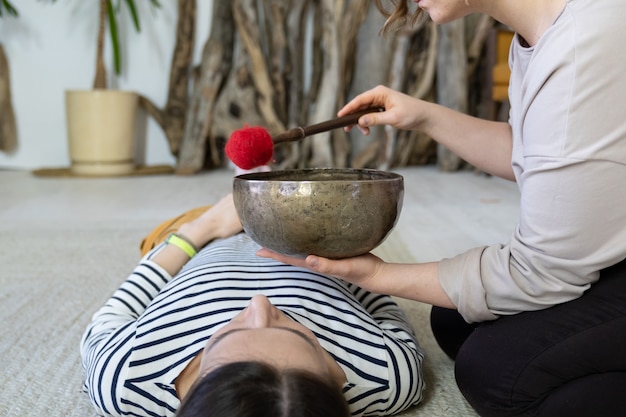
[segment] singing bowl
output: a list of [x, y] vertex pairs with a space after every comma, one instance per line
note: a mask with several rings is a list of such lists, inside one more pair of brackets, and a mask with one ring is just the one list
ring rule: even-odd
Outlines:
[[312, 254], [334, 259], [352, 257], [370, 252], [384, 241], [396, 224], [402, 208], [404, 193], [403, 177], [395, 173], [369, 169], [314, 168], [252, 173], [235, 176], [233, 184], [234, 203], [245, 232], [258, 244], [279, 253], [301, 257]]

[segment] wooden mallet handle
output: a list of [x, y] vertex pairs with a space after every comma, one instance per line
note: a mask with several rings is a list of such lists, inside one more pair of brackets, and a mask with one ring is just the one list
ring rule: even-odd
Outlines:
[[341, 117], [311, 125], [309, 126], [293, 128], [272, 138], [273, 143], [276, 144], [295, 141], [303, 139], [305, 137], [339, 128], [345, 127], [351, 125], [357, 124], [359, 118], [366, 114], [384, 111], [384, 108], [378, 107], [374, 107], [361, 110]]

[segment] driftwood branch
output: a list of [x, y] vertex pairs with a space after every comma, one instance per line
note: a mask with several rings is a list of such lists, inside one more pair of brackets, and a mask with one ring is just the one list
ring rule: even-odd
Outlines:
[[[391, 66], [389, 71], [388, 86], [401, 92], [404, 88], [404, 84], [407, 76], [408, 69], [405, 62], [411, 47], [412, 38], [422, 29], [422, 26], [414, 26], [416, 27], [406, 29], [402, 31], [396, 36], [395, 40]], [[383, 170], [388, 170], [394, 161], [394, 155], [397, 147], [398, 135], [397, 129], [387, 125], [383, 131], [381, 149], [377, 163], [377, 168]]]
[[170, 68], [170, 73], [168, 95], [164, 108], [160, 109], [144, 95], [139, 96], [139, 103], [154, 119], [162, 128], [168, 141], [170, 151], [174, 156], [178, 155], [183, 137], [187, 112], [188, 98], [189, 68], [191, 64], [195, 26], [196, 5], [195, 0], [178, 0], [178, 19], [176, 33], [176, 42]]
[[[286, 124], [288, 128], [306, 125], [308, 118], [308, 109], [306, 105], [305, 84], [306, 80], [304, 47], [306, 40], [306, 26], [310, 4], [308, 0], [301, 1], [297, 0], [291, 0], [287, 11], [285, 32], [289, 35], [286, 38], [286, 57], [284, 73], [286, 89], [286, 109], [287, 115]], [[282, 161], [278, 163], [279, 169], [297, 166], [300, 159], [300, 144], [295, 141], [276, 150], [282, 154]]]
[[0, 151], [9, 152], [15, 149], [17, 142], [17, 132], [14, 111], [12, 105], [12, 98], [10, 84], [10, 76], [8, 62], [2, 44], [0, 44]]
[[[484, 69], [485, 46], [489, 29], [493, 23], [490, 19], [473, 16], [443, 26], [427, 21], [383, 39], [378, 32], [383, 20], [371, 0], [234, 0], [230, 2], [214, 2], [211, 34], [205, 46], [198, 77], [186, 112], [185, 127], [178, 159], [177, 173], [194, 173], [205, 167], [226, 165], [223, 146], [233, 130], [249, 125], [263, 125], [273, 136], [291, 128], [333, 119], [338, 109], [353, 95], [381, 83], [423, 100], [433, 101], [463, 112], [474, 111], [481, 94], [469, 93], [469, 89], [484, 89], [477, 85], [477, 72]], [[442, 170], [458, 170], [464, 162], [423, 134], [385, 127], [372, 130], [372, 135], [346, 134], [341, 128], [275, 147], [274, 169], [337, 166], [370, 167], [388, 170], [396, 166], [437, 162]], [[161, 116], [154, 116], [166, 126], [170, 123]], [[155, 111], [154, 106], [146, 102], [147, 111]]]
[[[355, 69], [357, 54], [358, 36], [362, 25], [367, 17], [370, 6], [370, 1], [366, 0], [353, 0], [345, 4], [346, 9], [343, 14], [344, 18], [338, 20], [339, 48], [340, 70], [341, 72], [339, 77], [340, 89], [344, 93], [337, 96], [337, 101], [335, 106], [339, 107], [345, 104], [345, 98], [349, 94], [349, 89]], [[334, 166], [339, 167], [344, 167], [349, 165], [351, 147], [348, 135], [343, 130], [339, 129], [329, 133], [331, 138]]]
[[[464, 20], [458, 20], [439, 26], [441, 37], [437, 56], [438, 58], [437, 101], [444, 106], [463, 112], [467, 110], [467, 59], [465, 43], [465, 27]], [[453, 171], [458, 170], [462, 163], [461, 159], [442, 145], [438, 146], [438, 167], [444, 171]]]
[[251, 74], [255, 84], [258, 94], [257, 103], [259, 110], [265, 121], [270, 132], [274, 133], [284, 131], [285, 127], [283, 123], [280, 119], [276, 111], [274, 102], [275, 92], [261, 42], [261, 32], [259, 29], [259, 18], [255, 0], [233, 0], [233, 13], [236, 27], [242, 43], [246, 50], [250, 58], [252, 70]]
[[495, 21], [489, 15], [481, 15], [474, 32], [474, 35], [467, 49], [467, 77], [469, 78], [473, 76], [479, 66], [481, 57], [485, 48], [485, 44], [489, 34], [490, 29], [494, 27]]
[[431, 90], [432, 91], [435, 80], [435, 76], [437, 71], [437, 53], [439, 41], [439, 33], [437, 29], [437, 25], [430, 21], [427, 28], [429, 42], [424, 54], [426, 58], [422, 61], [418, 61], [416, 65], [417, 69], [416, 74], [420, 75], [418, 83], [415, 84], [415, 87], [410, 88], [412, 96], [423, 100]]
[[230, 2], [220, 1], [213, 2], [211, 33], [203, 49], [200, 76], [196, 83], [187, 112], [184, 134], [176, 169], [177, 174], [192, 174], [201, 170], [204, 165], [206, 154], [206, 139], [213, 120], [213, 111], [215, 104], [231, 68], [234, 45], [234, 26], [232, 10]]
[[265, 10], [265, 19], [264, 24], [268, 47], [268, 67], [275, 100], [274, 105], [278, 119], [284, 123], [287, 119], [287, 96], [286, 75], [288, 58], [287, 41], [288, 34], [286, 26], [287, 22], [286, 19], [290, 2], [285, 0], [264, 0]]
[[246, 124], [252, 126], [264, 126], [265, 122], [256, 107], [257, 90], [253, 79], [250, 58], [245, 48], [235, 47], [236, 55], [234, 61], [234, 66], [215, 105], [214, 116], [215, 123], [211, 127], [209, 138], [209, 150], [213, 158], [214, 166], [220, 163], [216, 156], [221, 156], [221, 148], [227, 139], [234, 130], [243, 128]]
[[[333, 118], [337, 107], [338, 91], [342, 91], [340, 79], [341, 72], [339, 43], [338, 17], [344, 6], [344, 0], [321, 0], [321, 18], [322, 31], [321, 46], [323, 53], [322, 60], [324, 70], [322, 74], [318, 93], [310, 122], [315, 123]], [[312, 145], [310, 164], [315, 167], [325, 167], [334, 166], [334, 160], [331, 150], [331, 132], [325, 132], [309, 139]]]

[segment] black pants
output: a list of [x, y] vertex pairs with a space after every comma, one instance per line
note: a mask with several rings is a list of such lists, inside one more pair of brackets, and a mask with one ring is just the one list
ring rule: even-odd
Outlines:
[[472, 407], [482, 416], [611, 417], [626, 416], [626, 260], [601, 272], [601, 279], [578, 299], [544, 310], [501, 317], [495, 321], [468, 325], [456, 311], [434, 307], [431, 313], [431, 323], [434, 335], [442, 349], [455, 360], [455, 375], [459, 388]]

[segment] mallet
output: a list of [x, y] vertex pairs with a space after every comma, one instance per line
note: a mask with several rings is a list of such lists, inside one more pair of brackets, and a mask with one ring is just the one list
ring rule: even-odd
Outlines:
[[274, 151], [274, 145], [287, 142], [297, 141], [309, 136], [319, 133], [356, 124], [361, 116], [371, 113], [385, 111], [380, 107], [375, 107], [362, 110], [334, 119], [315, 124], [309, 126], [293, 128], [272, 138], [265, 128], [257, 126], [253, 127], [247, 126], [232, 133], [225, 147], [225, 153], [234, 164], [240, 168], [248, 170], [260, 166], [268, 164], [272, 159]]

